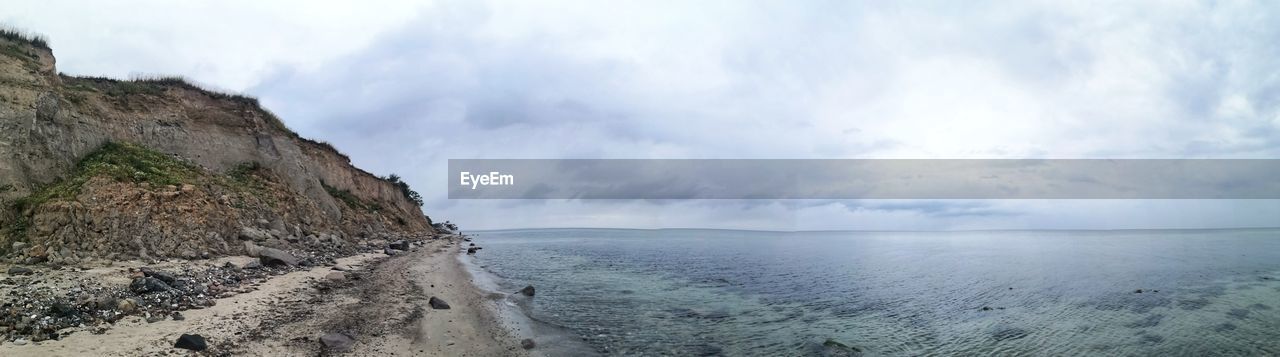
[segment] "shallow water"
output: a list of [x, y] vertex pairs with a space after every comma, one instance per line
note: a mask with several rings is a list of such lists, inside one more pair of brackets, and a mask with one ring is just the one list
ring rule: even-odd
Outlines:
[[537, 296], [527, 305], [530, 318], [571, 331], [600, 353], [615, 355], [810, 355], [819, 353], [822, 342], [831, 339], [856, 347], [869, 355], [1080, 355], [1280, 355], [1280, 230], [907, 232], [804, 232], [790, 233], [716, 230], [646, 230], [556, 229], [480, 232], [473, 237], [484, 249], [474, 258], [503, 290], [514, 291], [527, 284], [537, 286]]

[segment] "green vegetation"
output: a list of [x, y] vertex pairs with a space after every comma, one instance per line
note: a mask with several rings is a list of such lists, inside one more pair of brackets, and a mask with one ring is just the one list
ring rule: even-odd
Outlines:
[[424, 203], [419, 193], [411, 189], [409, 185], [405, 182], [397, 174], [391, 174], [383, 179], [397, 186], [401, 191], [405, 198], [409, 200], [419, 207]]
[[70, 177], [40, 188], [29, 196], [15, 202], [19, 211], [38, 206], [52, 200], [71, 198], [78, 194], [85, 183], [95, 177], [103, 176], [126, 182], [150, 183], [155, 186], [175, 185], [194, 181], [200, 174], [199, 168], [170, 156], [135, 144], [127, 143], [108, 142], [79, 162]]
[[0, 26], [0, 37], [14, 42], [25, 43], [38, 48], [49, 49], [49, 46], [46, 38], [42, 35], [34, 34], [7, 26]]
[[257, 162], [246, 162], [237, 165], [228, 171], [226, 175], [228, 180], [227, 185], [240, 192], [248, 192], [257, 195], [265, 191], [267, 187], [258, 175], [262, 173], [263, 167]]
[[331, 196], [345, 203], [348, 207], [366, 210], [370, 212], [376, 212], [382, 210], [381, 205], [374, 203], [367, 203], [355, 196], [348, 190], [340, 190], [327, 184], [322, 181], [321, 184], [330, 195]]
[[263, 108], [257, 98], [240, 94], [214, 89], [191, 80], [182, 76], [166, 75], [142, 75], [126, 80], [103, 77], [83, 76], [85, 77], [67, 76], [66, 86], [71, 89], [80, 90], [100, 91], [112, 97], [124, 97], [134, 95], [160, 95], [170, 88], [180, 88], [203, 93], [214, 99], [227, 101], [241, 105], [249, 109], [259, 112], [269, 126], [295, 137], [300, 137], [286, 126], [282, 120], [272, 112]]

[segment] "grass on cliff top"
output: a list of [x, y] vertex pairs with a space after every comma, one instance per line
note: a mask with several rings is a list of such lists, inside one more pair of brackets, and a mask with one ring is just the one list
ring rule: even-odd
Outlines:
[[168, 155], [132, 143], [108, 142], [81, 160], [69, 177], [43, 187], [15, 203], [20, 211], [40, 205], [48, 201], [75, 197], [89, 180], [95, 177], [103, 176], [124, 182], [149, 183], [154, 186], [158, 187], [192, 182], [201, 175], [201, 170], [197, 167]]
[[35, 34], [5, 25], [0, 25], [0, 37], [14, 42], [25, 43], [38, 48], [49, 49], [49, 46], [47, 40], [43, 35]]
[[168, 75], [143, 75], [124, 80], [106, 77], [90, 76], [71, 76], [63, 74], [68, 88], [78, 90], [97, 90], [112, 97], [125, 97], [133, 95], [162, 95], [167, 88], [180, 88], [202, 93], [214, 99], [229, 101], [259, 112], [269, 126], [295, 137], [300, 137], [296, 133], [287, 127], [281, 119], [272, 112], [262, 107], [257, 98], [245, 95], [212, 88], [182, 76]]

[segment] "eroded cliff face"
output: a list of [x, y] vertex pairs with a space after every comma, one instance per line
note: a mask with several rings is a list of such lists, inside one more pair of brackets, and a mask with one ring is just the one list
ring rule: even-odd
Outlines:
[[[0, 235], [0, 251], [12, 258], [71, 260], [89, 257], [159, 257], [210, 254], [237, 254], [244, 250], [244, 239], [263, 245], [298, 246], [342, 246], [366, 238], [393, 234], [432, 233], [431, 222], [398, 186], [351, 165], [348, 158], [329, 146], [298, 137], [251, 98], [206, 91], [179, 80], [122, 81], [58, 75], [51, 50], [21, 40], [0, 38], [0, 216], [6, 227]], [[193, 169], [178, 181], [157, 184], [134, 177], [100, 177], [102, 173], [86, 169], [84, 159], [110, 143], [123, 143], [113, 147], [127, 154], [163, 153]], [[143, 171], [148, 163], [125, 160], [106, 164]]]

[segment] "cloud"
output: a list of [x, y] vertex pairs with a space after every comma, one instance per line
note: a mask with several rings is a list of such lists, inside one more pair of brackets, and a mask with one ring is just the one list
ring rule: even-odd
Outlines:
[[[804, 227], [1021, 227], [1044, 226], [1117, 227], [1129, 224], [1100, 214], [1131, 215], [1137, 225], [1183, 224], [1256, 225], [1272, 221], [1232, 209], [1273, 212], [1277, 202], [1219, 203], [1202, 209], [1190, 201], [1128, 201], [1112, 204], [1132, 211], [1105, 210], [1106, 203], [1054, 205], [1037, 201], [987, 202], [980, 204], [859, 202], [853, 211], [843, 202], [550, 202], [448, 201], [444, 189], [447, 158], [1272, 158], [1280, 156], [1280, 78], [1274, 75], [1280, 56], [1280, 4], [1254, 1], [1018, 2], [647, 2], [542, 2], [440, 1], [422, 5], [389, 1], [378, 5], [244, 3], [240, 6], [142, 1], [126, 5], [33, 2], [18, 5], [2, 20], [51, 35], [62, 69], [79, 74], [178, 73], [213, 85], [254, 94], [302, 134], [335, 143], [361, 166], [379, 173], [398, 173], [425, 194], [427, 211], [476, 228], [558, 225]], [[1181, 212], [1198, 212], [1214, 217], [1190, 220]]]

